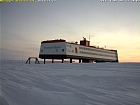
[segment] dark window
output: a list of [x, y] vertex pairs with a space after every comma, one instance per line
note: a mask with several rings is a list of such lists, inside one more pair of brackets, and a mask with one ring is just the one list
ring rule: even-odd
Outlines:
[[62, 52], [64, 52], [64, 49], [62, 49]]

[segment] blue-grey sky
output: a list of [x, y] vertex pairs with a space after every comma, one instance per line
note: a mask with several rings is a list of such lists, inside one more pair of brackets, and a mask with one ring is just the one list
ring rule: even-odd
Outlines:
[[2, 59], [12, 59], [10, 60], [18, 59], [22, 59], [22, 53], [25, 60], [30, 56], [38, 56], [39, 52], [40, 42], [44, 40], [55, 39], [65, 39], [68, 41], [78, 41], [85, 37], [88, 39], [91, 35], [90, 40], [92, 45], [96, 45], [102, 47], [106, 46], [110, 49], [117, 49], [119, 54], [120, 61], [136, 61], [140, 62], [140, 2], [100, 2], [100, 0], [56, 0], [56, 2], [39, 2], [33, 3], [29, 2], [25, 3], [0, 3], [1, 11], [1, 17], [0, 15], [1, 21], [1, 55]]

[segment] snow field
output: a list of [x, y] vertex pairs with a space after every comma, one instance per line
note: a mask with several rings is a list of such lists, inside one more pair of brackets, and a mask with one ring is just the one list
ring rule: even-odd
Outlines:
[[140, 63], [108, 63], [90, 64], [92, 63], [87, 64], [81, 63], [82, 64], [76, 63], [71, 64], [69, 63], [63, 63], [31, 64], [26, 64], [19, 62], [14, 63], [2, 62], [2, 66], [0, 74], [1, 74], [0, 81], [1, 79], [1, 94], [0, 94], [2, 102], [0, 103], [3, 105], [140, 105]]

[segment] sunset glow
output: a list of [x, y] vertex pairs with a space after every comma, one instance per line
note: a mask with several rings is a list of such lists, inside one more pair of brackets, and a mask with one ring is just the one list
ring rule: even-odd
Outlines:
[[56, 2], [45, 2], [33, 3], [29, 2], [25, 3], [1, 3], [0, 6], [1, 15], [0, 19], [1, 27], [1, 59], [4, 60], [21, 60], [22, 56], [25, 61], [30, 56], [38, 57], [40, 45], [41, 41], [55, 39], [64, 39], [67, 41], [75, 41], [79, 42], [84, 36], [88, 41], [90, 35], [90, 45], [94, 45], [108, 49], [117, 49], [119, 57], [119, 62], [140, 62], [140, 6], [140, 2], [118, 2], [114, 3], [108, 2], [101, 2], [98, 0], [56, 0]]

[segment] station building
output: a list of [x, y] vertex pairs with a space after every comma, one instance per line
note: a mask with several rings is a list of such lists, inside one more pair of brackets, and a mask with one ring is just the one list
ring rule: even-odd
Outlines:
[[99, 62], [118, 62], [118, 57], [117, 50], [111, 50], [97, 47], [93, 46], [90, 46], [90, 41], [86, 40], [86, 38], [83, 38], [83, 40], [80, 40], [80, 44], [77, 44], [77, 42], [74, 43], [66, 42], [67, 41], [62, 39], [52, 40], [42, 41], [41, 43], [39, 55], [39, 58], [44, 59], [44, 64], [46, 59], [52, 59], [52, 64], [54, 61], [54, 59], [61, 59], [63, 64], [65, 58], [66, 59], [70, 59], [70, 63], [72, 63], [72, 59], [78, 59], [79, 61], [79, 63]]

